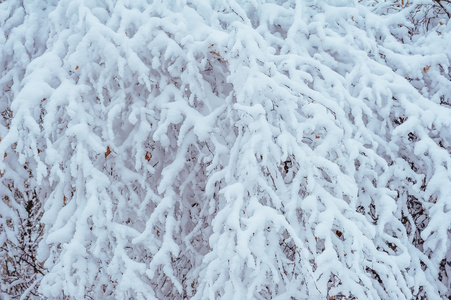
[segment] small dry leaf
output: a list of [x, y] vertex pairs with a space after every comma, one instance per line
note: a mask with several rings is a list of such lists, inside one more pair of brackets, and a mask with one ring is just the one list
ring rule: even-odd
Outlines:
[[78, 70], [79, 68], [79, 66], [76, 66], [75, 70]]
[[111, 147], [107, 146], [107, 149], [105, 153], [105, 157], [106, 159], [111, 152], [110, 148]]
[[319, 139], [321, 137], [319, 136], [315, 136], [316, 139]]
[[218, 52], [212, 51], [210, 51], [210, 53], [215, 55], [219, 57], [221, 56]]
[[63, 199], [63, 203], [66, 204], [67, 199], [64, 195]]
[[424, 73], [427, 73], [429, 70], [431, 66], [427, 66], [423, 68]]
[[440, 25], [444, 25], [444, 24], [441, 20], [439, 23]]
[[44, 98], [40, 101], [43, 102], [47, 100], [47, 98]]
[[145, 155], [145, 159], [148, 161], [150, 161], [152, 157], [152, 155], [148, 150]]
[[342, 236], [342, 232], [338, 230], [335, 231], [337, 232], [335, 232], [338, 237], [341, 237]]
[[5, 159], [7, 157], [7, 153], [5, 151], [4, 156]]
[[353, 16], [351, 17], [352, 21], [354, 21], [354, 17]]

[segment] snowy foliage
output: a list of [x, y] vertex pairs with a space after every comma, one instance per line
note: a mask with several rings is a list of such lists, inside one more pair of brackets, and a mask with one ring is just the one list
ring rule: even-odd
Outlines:
[[52, 299], [446, 299], [451, 292], [451, 2], [443, 0], [408, 0], [238, 1], [148, 1], [140, 0], [92, 1], [70, 0], [52, 1], [0, 0], [0, 250], [1, 292], [8, 298], [42, 297]]

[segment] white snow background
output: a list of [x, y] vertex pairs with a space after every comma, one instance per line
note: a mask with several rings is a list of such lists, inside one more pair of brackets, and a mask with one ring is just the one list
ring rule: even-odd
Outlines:
[[0, 5], [0, 288], [4, 299], [447, 299], [451, 294], [451, 5], [449, 0], [301, 0], [275, 1], [253, 0], [178, 0], [170, 1], [118, 0], [63, 0], [59, 1], [1, 0]]

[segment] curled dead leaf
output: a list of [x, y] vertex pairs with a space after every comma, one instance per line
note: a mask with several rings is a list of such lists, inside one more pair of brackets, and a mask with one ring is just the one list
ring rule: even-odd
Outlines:
[[105, 153], [105, 158], [109, 157], [107, 156], [110, 155], [111, 151], [109, 146], [107, 146], [107, 149]]
[[152, 157], [152, 156], [151, 152], [147, 151], [145, 155], [145, 159], [148, 161], [150, 161]]

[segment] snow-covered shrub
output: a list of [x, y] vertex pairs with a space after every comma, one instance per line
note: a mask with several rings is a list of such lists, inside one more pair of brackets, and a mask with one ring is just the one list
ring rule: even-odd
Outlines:
[[42, 172], [46, 167], [40, 158], [41, 146], [39, 121], [41, 108], [35, 103], [27, 103], [19, 109], [21, 101], [28, 101], [27, 93], [34, 93], [31, 89], [35, 83], [31, 82], [27, 85], [28, 92], [25, 87], [24, 77], [33, 60], [42, 55], [46, 49], [45, 45], [49, 35], [47, 23], [43, 20], [40, 10], [46, 7], [42, 4], [28, 5], [22, 1], [9, 1], [0, 3], [0, 114], [0, 149], [1, 156], [0, 171], [0, 295], [37, 295], [37, 285], [44, 272], [43, 266], [36, 258], [36, 249], [44, 229], [40, 221], [42, 214], [42, 201], [49, 193], [47, 186], [40, 187], [41, 179], [36, 177], [37, 173]]
[[[2, 292], [14, 296], [37, 294], [48, 299], [221, 299], [400, 299], [448, 297], [450, 281], [451, 172], [450, 25], [445, 7], [433, 1], [255, 1], [68, 1], [43, 2], [6, 0], [0, 3], [1, 95], [0, 155], [1, 188], [0, 233], [1, 257], [9, 261], [22, 256], [19, 245], [27, 243], [34, 268], [19, 260], [21, 278], [2, 275]], [[438, 12], [432, 19], [425, 4]], [[27, 232], [29, 240], [17, 238]], [[14, 283], [22, 289], [10, 289]]]

